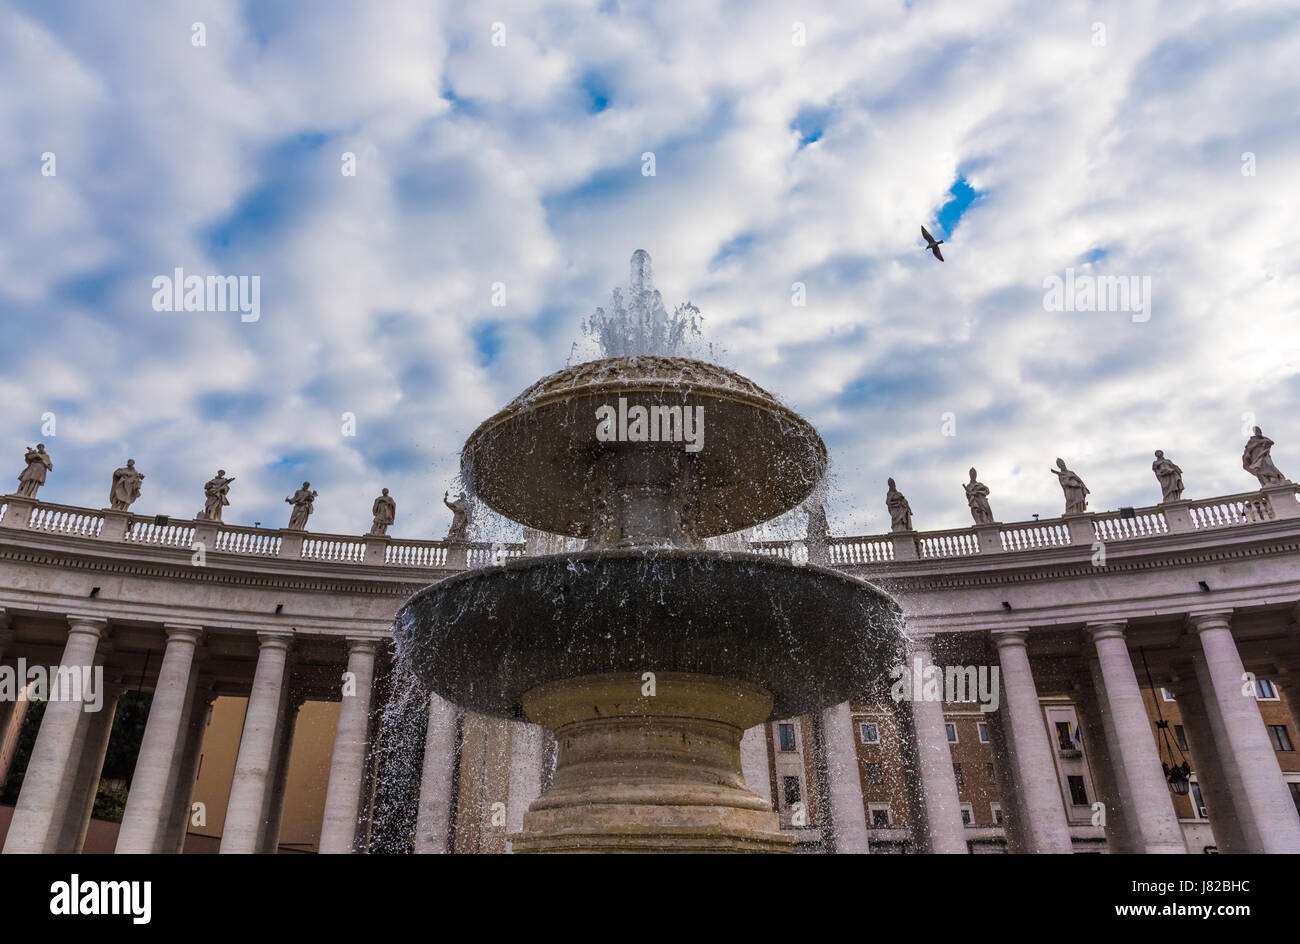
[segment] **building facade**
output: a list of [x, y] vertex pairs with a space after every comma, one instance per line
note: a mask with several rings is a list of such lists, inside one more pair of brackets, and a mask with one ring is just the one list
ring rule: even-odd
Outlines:
[[[1286, 483], [1239, 495], [948, 531], [748, 543], [752, 551], [838, 568], [881, 585], [904, 607], [911, 650], [898, 685], [808, 717], [776, 720], [745, 733], [741, 766], [751, 788], [771, 801], [802, 852], [1300, 852], [1300, 786], [1293, 682], [1300, 667], [1300, 508], [1294, 484]], [[9, 495], [0, 508], [0, 667], [25, 695], [0, 698], [0, 784], [22, 777], [15, 803], [0, 816], [5, 852], [321, 851], [505, 852], [528, 804], [546, 788], [555, 748], [541, 728], [463, 712], [432, 695], [420, 723], [420, 757], [402, 785], [380, 769], [387, 731], [380, 710], [400, 684], [388, 649], [394, 612], [411, 593], [454, 572], [515, 556], [556, 550], [553, 537], [531, 533], [523, 544], [484, 544], [316, 534], [65, 506]], [[148, 708], [119, 826], [93, 817], [105, 756], [121, 732], [114, 707], [128, 693], [147, 693]], [[1190, 766], [1187, 795], [1171, 793], [1165, 768]], [[54, 698], [35, 702], [31, 667], [44, 667]]]

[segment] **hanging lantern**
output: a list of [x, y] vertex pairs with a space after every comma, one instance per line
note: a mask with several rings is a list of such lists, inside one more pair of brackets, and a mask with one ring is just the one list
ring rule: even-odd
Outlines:
[[1190, 776], [1191, 770], [1189, 765], [1185, 760], [1182, 764], [1172, 767], [1167, 764], [1162, 764], [1167, 782], [1173, 795], [1184, 796], [1188, 795], [1190, 788]]

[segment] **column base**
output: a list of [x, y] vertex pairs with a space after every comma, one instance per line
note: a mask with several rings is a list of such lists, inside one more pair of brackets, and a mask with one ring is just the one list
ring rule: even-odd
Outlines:
[[663, 672], [656, 677], [654, 695], [643, 695], [641, 677], [631, 674], [585, 676], [542, 685], [524, 694], [522, 703], [529, 719], [553, 731], [559, 746], [553, 786], [530, 806], [523, 818], [523, 832], [509, 836], [514, 853], [668, 853], [789, 852], [797, 839], [782, 834], [772, 805], [746, 788], [740, 766], [740, 740], [745, 730], [770, 716], [772, 694], [753, 684], [710, 676]]

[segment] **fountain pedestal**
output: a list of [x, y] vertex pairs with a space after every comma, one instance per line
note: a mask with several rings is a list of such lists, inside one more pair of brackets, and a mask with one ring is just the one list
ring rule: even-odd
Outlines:
[[586, 676], [543, 684], [523, 694], [523, 707], [529, 719], [553, 731], [559, 746], [553, 787], [531, 805], [523, 820], [524, 832], [510, 836], [515, 853], [550, 852], [788, 852], [797, 840], [780, 832], [778, 817], [769, 804], [746, 787], [740, 769], [740, 740], [745, 730], [768, 719], [773, 708], [772, 694], [757, 685], [733, 679], [682, 673], [659, 673], [653, 679], [653, 695], [640, 675], [624, 673]]

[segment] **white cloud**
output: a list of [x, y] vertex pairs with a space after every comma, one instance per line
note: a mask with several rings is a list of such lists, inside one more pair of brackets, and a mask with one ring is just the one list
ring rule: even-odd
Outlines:
[[[1300, 28], [1284, 9], [1175, 1], [1152, 6], [934, 3], [856, 9], [843, 4], [683, 3], [503, 3], [490, 12], [446, 3], [326, 4], [304, 10], [211, 2], [183, 10], [117, 4], [60, 17], [36, 3], [0, 4], [1, 197], [12, 212], [0, 242], [0, 307], [7, 312], [0, 439], [14, 469], [48, 409], [61, 416], [47, 499], [99, 506], [108, 474], [131, 453], [148, 476], [141, 510], [191, 515], [204, 482], [219, 465], [236, 474], [231, 520], [281, 524], [284, 497], [305, 477], [321, 492], [314, 528], [359, 533], [380, 485], [400, 500], [399, 535], [441, 534], [458, 448], [472, 428], [534, 379], [564, 364], [583, 318], [623, 279], [632, 249], [649, 249], [666, 302], [694, 298], [727, 362], [784, 397], [819, 425], [835, 459], [834, 529], [883, 531], [884, 478], [895, 476], [925, 529], [968, 522], [960, 484], [975, 464], [1002, 520], [1057, 514], [1063, 501], [1048, 468], [1059, 454], [1089, 482], [1097, 509], [1157, 501], [1150, 452], [1161, 447], [1184, 468], [1190, 497], [1248, 490], [1254, 482], [1240, 468], [1242, 413], [1252, 412], [1275, 440], [1282, 471], [1300, 469], [1297, 195]], [[1152, 276], [1153, 318], [1043, 311], [1041, 282], [1102, 247], [1094, 272]], [[153, 313], [148, 279], [173, 268], [263, 276], [263, 319], [254, 325], [216, 313]], [[947, 238], [942, 266], [921, 252], [918, 237], [960, 172], [984, 195]], [[802, 148], [792, 122], [820, 115], [822, 137]], [[40, 177], [40, 154], [57, 151], [59, 177]], [[341, 412], [357, 413], [359, 436], [339, 435]], [[344, 150], [359, 155], [358, 177], [338, 173]], [[792, 282], [807, 283], [808, 307], [790, 306]], [[808, 46], [790, 44], [794, 18], [807, 23]], [[190, 45], [193, 20], [207, 24], [208, 46]], [[656, 152], [657, 176], [641, 177], [642, 152]], [[491, 307], [492, 283], [505, 282], [509, 305]], [[957, 413], [958, 436], [939, 434], [945, 411]], [[1259, 175], [1241, 176], [1242, 153], [1255, 153]], [[506, 47], [491, 46], [492, 22], [506, 23]], [[1093, 22], [1106, 24], [1107, 46], [1093, 46]]]

